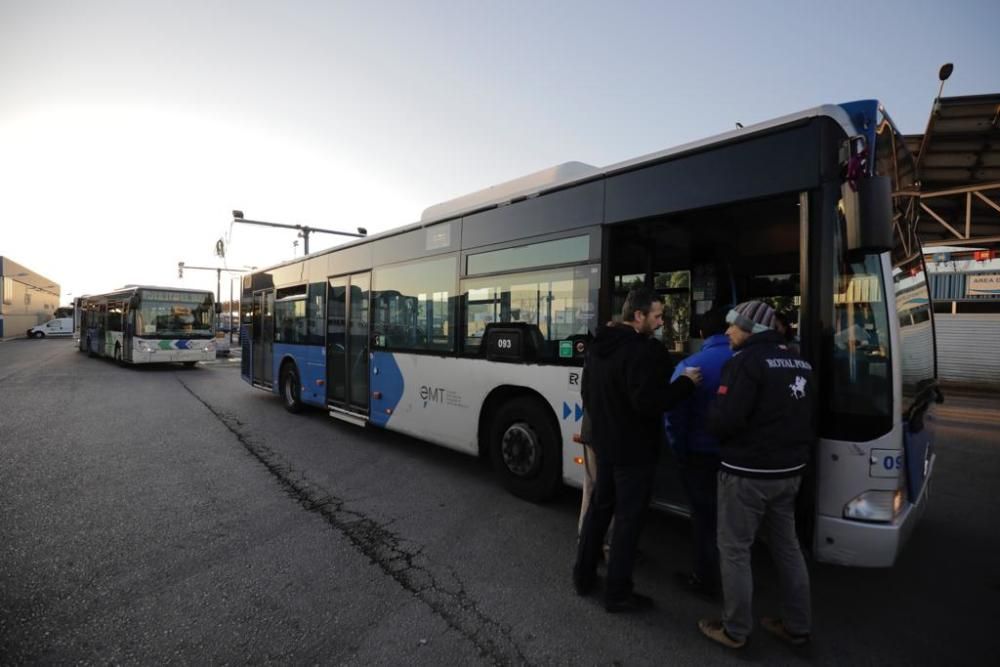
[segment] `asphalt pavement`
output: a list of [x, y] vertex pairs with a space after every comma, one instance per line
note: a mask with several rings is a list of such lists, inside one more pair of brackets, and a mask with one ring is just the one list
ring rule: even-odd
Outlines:
[[[558, 664], [995, 664], [992, 633], [1000, 598], [999, 404], [992, 395], [954, 397], [938, 410], [939, 453], [930, 508], [895, 568], [864, 571], [812, 563], [815, 639], [804, 649], [790, 649], [758, 631], [745, 651], [734, 654], [703, 639], [694, 626], [699, 617], [718, 615], [718, 605], [674, 590], [671, 575], [687, 565], [691, 543], [686, 521], [652, 514], [643, 539], [637, 586], [657, 599], [657, 608], [642, 615], [608, 615], [594, 598], [578, 598], [569, 583], [580, 493], [568, 489], [555, 503], [534, 506], [507, 495], [478, 460], [399, 435], [337, 422], [319, 411], [288, 415], [277, 398], [241, 382], [237, 363], [222, 358], [194, 369], [125, 367], [77, 353], [70, 340], [8, 341], [0, 346], [0, 664], [81, 663]], [[776, 612], [777, 585], [765, 551], [755, 554], [757, 614]]]

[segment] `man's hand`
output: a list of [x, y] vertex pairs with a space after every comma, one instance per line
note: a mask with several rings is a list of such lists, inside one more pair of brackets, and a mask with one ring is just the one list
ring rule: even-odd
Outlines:
[[703, 378], [700, 367], [686, 367], [682, 373], [695, 383], [695, 385], [699, 385], [703, 382]]

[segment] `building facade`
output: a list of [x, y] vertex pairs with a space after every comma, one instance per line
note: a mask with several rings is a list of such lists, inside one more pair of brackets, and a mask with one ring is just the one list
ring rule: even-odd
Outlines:
[[0, 338], [25, 335], [28, 329], [52, 318], [60, 300], [60, 286], [53, 281], [5, 257], [0, 256]]

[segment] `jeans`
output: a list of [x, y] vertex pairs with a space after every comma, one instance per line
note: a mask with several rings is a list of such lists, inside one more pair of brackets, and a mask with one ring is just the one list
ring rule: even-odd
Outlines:
[[719, 584], [719, 556], [716, 538], [717, 528], [717, 484], [719, 457], [715, 455], [687, 454], [680, 468], [681, 480], [688, 498], [691, 504], [693, 536], [693, 573], [709, 588], [716, 588]]
[[761, 479], [742, 477], [720, 471], [718, 475], [718, 540], [724, 598], [723, 623], [728, 634], [736, 640], [746, 639], [753, 629], [752, 606], [753, 583], [751, 565], [751, 548], [758, 529], [762, 524], [768, 530], [768, 545], [779, 576], [781, 603], [781, 617], [785, 627], [791, 634], [808, 634], [811, 629], [810, 584], [808, 573], [796, 534], [794, 513], [796, 497], [802, 478]]
[[602, 552], [602, 542], [613, 518], [615, 526], [611, 540], [605, 596], [608, 601], [622, 600], [629, 596], [633, 588], [632, 574], [645, 511], [648, 505], [655, 472], [655, 465], [618, 466], [598, 461], [593, 495], [585, 515], [579, 541], [574, 576], [576, 582], [586, 584], [594, 580], [598, 561]]

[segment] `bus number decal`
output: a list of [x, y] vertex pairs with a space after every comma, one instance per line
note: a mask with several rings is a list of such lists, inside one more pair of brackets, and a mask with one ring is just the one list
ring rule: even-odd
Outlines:
[[888, 455], [883, 458], [883, 465], [886, 470], [902, 469], [903, 465], [903, 457], [901, 453], [895, 456]]

